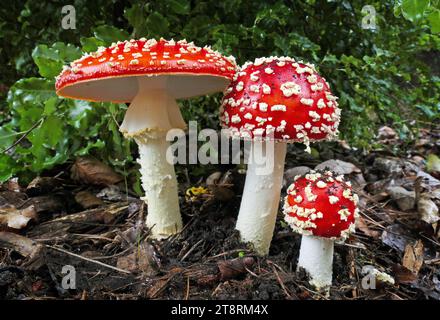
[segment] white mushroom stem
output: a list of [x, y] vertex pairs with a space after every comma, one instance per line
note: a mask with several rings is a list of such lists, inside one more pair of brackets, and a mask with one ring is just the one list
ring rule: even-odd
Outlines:
[[157, 239], [165, 238], [180, 231], [182, 227], [182, 223], [179, 206], [177, 182], [173, 164], [169, 163], [166, 159], [166, 155], [169, 144], [165, 137], [168, 130], [185, 125], [175, 100], [168, 95], [165, 84], [162, 88], [150, 89], [144, 79], [139, 78], [139, 90], [126, 113], [125, 117], [120, 129], [126, 137], [133, 137], [138, 144], [140, 157], [138, 161], [141, 167], [142, 185], [145, 192], [144, 199], [148, 206], [148, 211], [146, 223], [152, 232], [152, 236]]
[[179, 207], [177, 182], [173, 165], [168, 163], [165, 159], [169, 144], [166, 140], [162, 139], [151, 139], [144, 143], [136, 139], [139, 146], [139, 151], [140, 157], [137, 162], [141, 165], [142, 186], [145, 191], [145, 199], [148, 206], [148, 212], [146, 220], [147, 227], [151, 228], [154, 238], [165, 238], [180, 231], [182, 227], [182, 222]]
[[284, 142], [278, 142], [274, 143], [270, 142], [254, 141], [251, 144], [250, 156], [255, 156], [261, 149], [266, 150], [266, 155], [263, 154], [263, 164], [260, 159], [251, 158], [248, 164], [245, 184], [238, 217], [236, 227], [243, 241], [252, 243], [255, 251], [260, 255], [268, 255], [269, 249], [272, 238], [279, 206], [287, 144]]
[[326, 291], [329, 289], [332, 283], [332, 268], [333, 264], [334, 242], [333, 240], [325, 238], [313, 236], [308, 236], [304, 235], [302, 238], [298, 263], [298, 269], [303, 268], [308, 274], [310, 278], [310, 284], [319, 290]]

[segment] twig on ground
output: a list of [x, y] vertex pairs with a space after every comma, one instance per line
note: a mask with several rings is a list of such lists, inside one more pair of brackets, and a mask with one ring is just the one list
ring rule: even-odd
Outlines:
[[187, 283], [186, 290], [185, 300], [188, 300], [189, 299], [190, 291], [190, 279], [188, 275], [187, 279]]
[[203, 239], [200, 240], [189, 249], [186, 254], [182, 257], [180, 261], [183, 262], [197, 247], [198, 246], [205, 240]]
[[211, 294], [211, 297], [214, 297], [220, 289], [223, 284], [223, 282], [220, 282], [216, 288], [215, 288]]
[[46, 245], [45, 246], [47, 247], [58, 251], [72, 256], [89, 262], [117, 271], [123, 273], [127, 274], [131, 274], [131, 272], [100, 262], [92, 259], [88, 258], [82, 256], [68, 251], [54, 246]]
[[[292, 296], [288, 290], [285, 286], [285, 285], [276, 269], [275, 265], [277, 265], [271, 261], [267, 261], [271, 266], [276, 277], [278, 282], [283, 290], [285, 294], [289, 299], [293, 297]], [[280, 270], [282, 270], [279, 266]]]

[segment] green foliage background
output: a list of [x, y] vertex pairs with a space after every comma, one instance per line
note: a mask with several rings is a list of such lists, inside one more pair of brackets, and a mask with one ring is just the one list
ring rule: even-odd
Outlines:
[[[361, 148], [369, 148], [377, 126], [381, 124], [392, 124], [403, 138], [411, 139], [419, 126], [439, 121], [440, 102], [439, 53], [440, 13], [437, 0], [368, 1], [376, 10], [376, 30], [362, 29], [361, 22], [365, 15], [362, 11], [365, 1], [314, 0], [302, 1], [279, 1], [214, 0], [198, 1], [183, 0], [139, 1], [100, 0], [41, 1], [5, 1], [0, 8], [0, 147], [0, 182], [17, 175], [26, 180], [42, 171], [67, 162], [79, 155], [91, 154], [113, 165], [118, 171], [128, 175], [137, 171], [133, 167], [133, 146], [119, 134], [117, 124], [122, 118], [127, 106], [107, 103], [94, 103], [58, 98], [54, 91], [54, 78], [65, 64], [102, 45], [108, 45], [113, 41], [142, 37], [185, 38], [199, 45], [210, 45], [221, 52], [234, 55], [240, 64], [260, 56], [287, 55], [315, 63], [339, 97], [343, 115], [340, 137]], [[184, 115], [187, 120], [197, 120], [202, 127], [218, 128], [217, 111], [221, 94], [182, 102]], [[68, 3], [76, 8], [76, 30], [62, 30], [61, 25], [61, 8]], [[32, 131], [24, 138], [20, 139], [28, 130]]]

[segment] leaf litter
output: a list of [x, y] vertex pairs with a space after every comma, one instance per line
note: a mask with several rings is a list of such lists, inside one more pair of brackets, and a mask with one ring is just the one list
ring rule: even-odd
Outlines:
[[[303, 153], [300, 146], [290, 145], [286, 162], [283, 193], [295, 175], [314, 168], [335, 170], [351, 181], [360, 198], [361, 216], [356, 225], [356, 233], [344, 244], [335, 244], [334, 279], [329, 297], [323, 297], [308, 286], [306, 275], [295, 272], [301, 237], [290, 230], [279, 214], [269, 256], [262, 258], [254, 255], [251, 247], [241, 243], [234, 228], [245, 177], [244, 169], [228, 166], [211, 167], [203, 174], [180, 181], [180, 203], [184, 224], [183, 232], [161, 241], [153, 241], [144, 223], [149, 208], [131, 192], [127, 192], [122, 177], [107, 166], [92, 158], [78, 158], [71, 167], [60, 167], [55, 176], [40, 176], [24, 187], [14, 178], [0, 186], [0, 298], [9, 299], [331, 299], [440, 299], [440, 231], [439, 227], [440, 185], [437, 168], [438, 146], [434, 143], [415, 143], [413, 147], [404, 146], [391, 127], [382, 127], [377, 136], [383, 149], [365, 154], [343, 142], [317, 146], [312, 155]], [[66, 265], [73, 266], [77, 272], [76, 289], [62, 289], [63, 269]], [[378, 281], [375, 289], [365, 288], [363, 279], [368, 272], [375, 274]], [[419, 140], [438, 140], [438, 132], [425, 130]], [[401, 145], [402, 154], [395, 155], [395, 145]]]

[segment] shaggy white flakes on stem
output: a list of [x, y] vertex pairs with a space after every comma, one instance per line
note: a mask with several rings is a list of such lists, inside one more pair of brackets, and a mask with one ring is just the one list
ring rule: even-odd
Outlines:
[[[273, 161], [273, 169], [268, 172], [264, 172], [267, 164], [251, 160], [248, 165], [245, 184], [239, 213], [236, 228], [240, 233], [242, 241], [252, 243], [256, 252], [260, 255], [267, 255], [268, 253], [274, 230], [278, 209], [282, 183], [287, 144], [283, 142], [270, 142], [274, 145], [273, 154], [269, 147], [266, 154], [266, 161]], [[261, 147], [265, 150], [267, 142], [253, 141], [251, 147], [251, 155], [254, 154], [256, 147]]]
[[302, 238], [298, 263], [298, 269], [302, 268], [307, 272], [310, 277], [310, 283], [320, 291], [328, 291], [328, 290], [332, 283], [332, 267], [333, 263], [334, 241], [330, 239], [320, 237], [303, 235]]
[[164, 139], [149, 139], [146, 144], [136, 139], [138, 143], [140, 157], [137, 162], [141, 165], [142, 186], [145, 191], [145, 195], [144, 199], [148, 206], [148, 212], [146, 221], [147, 227], [152, 228], [152, 234], [158, 239], [167, 237], [174, 234], [182, 229], [182, 222], [179, 207], [177, 182], [173, 165], [168, 163], [165, 159], [169, 143]]
[[172, 128], [184, 128], [185, 124], [177, 104], [173, 98], [169, 96], [165, 88], [165, 82], [162, 87], [153, 90], [149, 89], [148, 83], [139, 77], [139, 92], [130, 105], [120, 129], [126, 137], [133, 137], [138, 144], [140, 157], [137, 162], [141, 165], [140, 170], [143, 188], [145, 192], [144, 199], [148, 206], [147, 225], [152, 231], [152, 236], [157, 239], [165, 238], [180, 231], [182, 227], [182, 222], [179, 207], [177, 182], [173, 165], [166, 160], [166, 153], [170, 143], [166, 139], [166, 132]]

